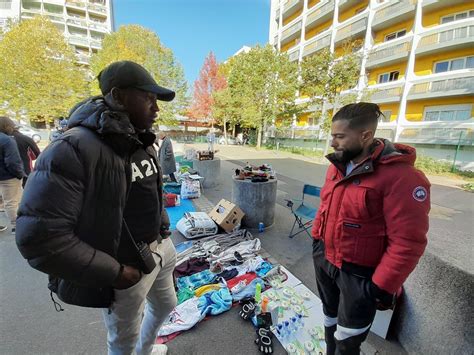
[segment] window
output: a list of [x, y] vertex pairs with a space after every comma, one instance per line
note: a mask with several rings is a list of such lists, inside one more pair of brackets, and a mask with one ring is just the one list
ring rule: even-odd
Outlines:
[[447, 16], [441, 17], [441, 24], [447, 23], [463, 19], [470, 17], [474, 17], [474, 10], [469, 10], [471, 11], [466, 11], [454, 14], [449, 15]]
[[399, 75], [399, 71], [392, 71], [392, 72], [381, 74], [380, 74], [378, 79], [378, 83], [384, 83], [398, 80]]
[[434, 73], [438, 73], [456, 70], [459, 70], [467, 68], [474, 68], [474, 56], [471, 56], [467, 57], [459, 58], [447, 60], [435, 63], [434, 66]]
[[406, 30], [404, 29], [399, 31], [391, 33], [385, 36], [385, 42], [401, 37], [405, 35], [406, 34]]
[[425, 107], [424, 117], [424, 121], [458, 121], [467, 120], [471, 118], [472, 105], [468, 104], [462, 104], [458, 105], [431, 106]]

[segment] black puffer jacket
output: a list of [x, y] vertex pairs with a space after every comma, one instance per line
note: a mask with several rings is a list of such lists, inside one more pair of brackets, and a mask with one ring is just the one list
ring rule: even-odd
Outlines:
[[[89, 307], [108, 307], [114, 298], [111, 285], [119, 273], [120, 265], [116, 258], [122, 227], [122, 218], [128, 190], [131, 184], [130, 156], [142, 143], [151, 149], [155, 138], [153, 133], [141, 133], [139, 141], [126, 113], [111, 111], [102, 98], [92, 98], [76, 108], [69, 121], [69, 130], [48, 146], [40, 156], [28, 180], [19, 209], [16, 231], [16, 240], [19, 250], [32, 267], [50, 275], [50, 289], [58, 294], [59, 298], [67, 303]], [[167, 214], [163, 211], [162, 224], [169, 224]], [[158, 185], [161, 205], [161, 195], [162, 185], [160, 172]]]

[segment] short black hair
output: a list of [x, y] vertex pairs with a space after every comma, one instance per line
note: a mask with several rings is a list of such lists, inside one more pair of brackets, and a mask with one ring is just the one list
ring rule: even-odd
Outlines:
[[340, 120], [349, 120], [349, 128], [353, 129], [364, 128], [371, 128], [376, 129], [378, 122], [380, 116], [384, 116], [377, 104], [364, 102], [349, 104], [344, 106], [333, 116], [332, 121], [333, 122]]

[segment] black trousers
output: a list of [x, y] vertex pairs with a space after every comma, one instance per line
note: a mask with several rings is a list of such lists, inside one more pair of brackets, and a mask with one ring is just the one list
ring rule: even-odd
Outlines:
[[[317, 286], [323, 305], [323, 311], [329, 322], [325, 324], [327, 351], [327, 355], [338, 354], [360, 354], [360, 346], [367, 336], [376, 313], [376, 304], [375, 299], [370, 293], [371, 271], [367, 270], [352, 272], [354, 268], [349, 267], [340, 269], [331, 264], [325, 257], [323, 241], [315, 240], [313, 244], [313, 260], [315, 269]], [[337, 318], [337, 326], [330, 321]]]

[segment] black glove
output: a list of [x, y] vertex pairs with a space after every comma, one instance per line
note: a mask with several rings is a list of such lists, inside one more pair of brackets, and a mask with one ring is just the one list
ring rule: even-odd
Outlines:
[[371, 281], [369, 281], [370, 294], [376, 302], [378, 311], [379, 310], [386, 310], [391, 309], [394, 307], [396, 299], [396, 294], [391, 294], [380, 288], [374, 283]]
[[239, 313], [240, 317], [245, 320], [247, 320], [251, 318], [254, 314], [256, 309], [256, 304], [254, 298], [247, 298], [240, 301], [239, 302], [242, 306], [242, 308]]
[[257, 332], [257, 340], [256, 338], [255, 342], [257, 345], [260, 352], [266, 354], [270, 354], [273, 352], [272, 343], [272, 334], [270, 330], [268, 329], [263, 328], [259, 328], [256, 332]]

